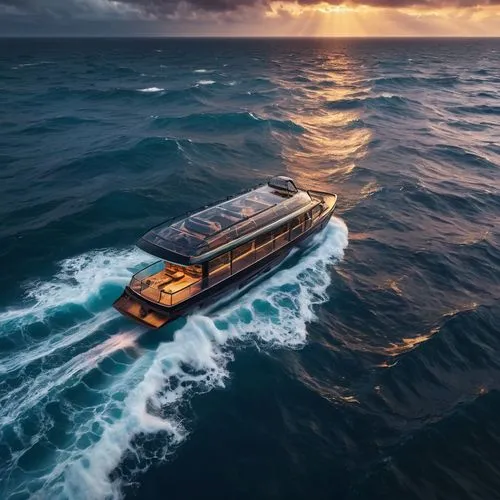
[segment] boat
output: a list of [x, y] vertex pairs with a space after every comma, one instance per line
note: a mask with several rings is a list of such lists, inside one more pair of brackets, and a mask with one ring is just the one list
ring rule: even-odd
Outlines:
[[160, 328], [167, 323], [196, 309], [206, 307], [235, 290], [245, 286], [258, 275], [271, 271], [284, 259], [291, 250], [323, 229], [333, 214], [337, 199], [335, 194], [298, 188], [290, 177], [278, 176], [270, 179], [267, 183], [203, 208], [199, 211], [168, 220], [154, 227], [141, 237], [137, 244], [139, 248], [160, 260], [137, 272], [123, 292], [113, 305], [120, 313], [151, 329]]

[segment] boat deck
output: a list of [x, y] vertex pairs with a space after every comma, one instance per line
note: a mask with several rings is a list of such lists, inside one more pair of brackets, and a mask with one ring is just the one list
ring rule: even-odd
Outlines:
[[183, 272], [172, 273], [162, 270], [144, 280], [147, 287], [142, 290], [141, 295], [152, 300], [157, 300], [159, 291], [171, 294], [176, 294], [182, 290], [186, 289], [194, 292], [193, 287], [188, 288], [198, 282], [201, 289], [201, 280]]
[[152, 328], [159, 328], [167, 322], [169, 318], [168, 316], [152, 310], [146, 309], [138, 302], [132, 298], [125, 292], [124, 292], [114, 304], [115, 308], [122, 313], [134, 319], [145, 326]]

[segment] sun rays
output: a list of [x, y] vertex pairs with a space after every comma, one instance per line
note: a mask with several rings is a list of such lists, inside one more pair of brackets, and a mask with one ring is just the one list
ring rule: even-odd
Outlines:
[[336, 5], [325, 3], [302, 5], [295, 3], [272, 2], [268, 7], [264, 16], [265, 22], [257, 28], [257, 35], [294, 36], [338, 37], [395, 36], [399, 37], [412, 36], [491, 36], [500, 35], [500, 6], [479, 6], [462, 8], [447, 6], [430, 8], [426, 6], [392, 8], [358, 4], [351, 2], [340, 3]]

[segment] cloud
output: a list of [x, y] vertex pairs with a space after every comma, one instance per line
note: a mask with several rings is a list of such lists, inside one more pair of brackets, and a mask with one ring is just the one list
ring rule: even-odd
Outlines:
[[154, 18], [191, 17], [199, 15], [222, 14], [233, 14], [238, 11], [250, 9], [255, 12], [259, 11], [286, 10], [288, 6], [297, 7], [311, 7], [319, 5], [332, 5], [365, 6], [396, 9], [413, 7], [422, 9], [457, 8], [500, 5], [500, 0], [319, 0], [170, 0], [0, 0], [0, 6], [8, 8], [10, 13], [29, 15], [36, 15], [57, 18], [96, 18], [100, 19], [112, 17], [125, 18]]
[[500, 0], [241, 0], [0, 0], [0, 33], [7, 35], [138, 35], [220, 35], [224, 36], [257, 35], [278, 35], [287, 36], [324, 34], [349, 36], [368, 35], [372, 36], [437, 35], [499, 35], [500, 17]]

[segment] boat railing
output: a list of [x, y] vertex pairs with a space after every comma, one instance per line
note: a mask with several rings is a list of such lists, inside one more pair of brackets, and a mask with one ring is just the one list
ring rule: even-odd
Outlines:
[[170, 292], [163, 290], [161, 280], [153, 280], [152, 277], [165, 269], [165, 261], [158, 261], [137, 272], [132, 278], [129, 286], [132, 290], [148, 299], [158, 303], [170, 306], [178, 303], [201, 291], [201, 279]]
[[135, 292], [146, 297], [147, 298], [156, 302], [160, 302], [160, 289], [152, 284], [150, 280], [150, 277], [164, 269], [164, 261], [157, 261], [133, 275], [129, 287]]
[[139, 281], [141, 281], [163, 270], [165, 265], [164, 261], [159, 260], [142, 269], [135, 274], [134, 274], [132, 279]]

